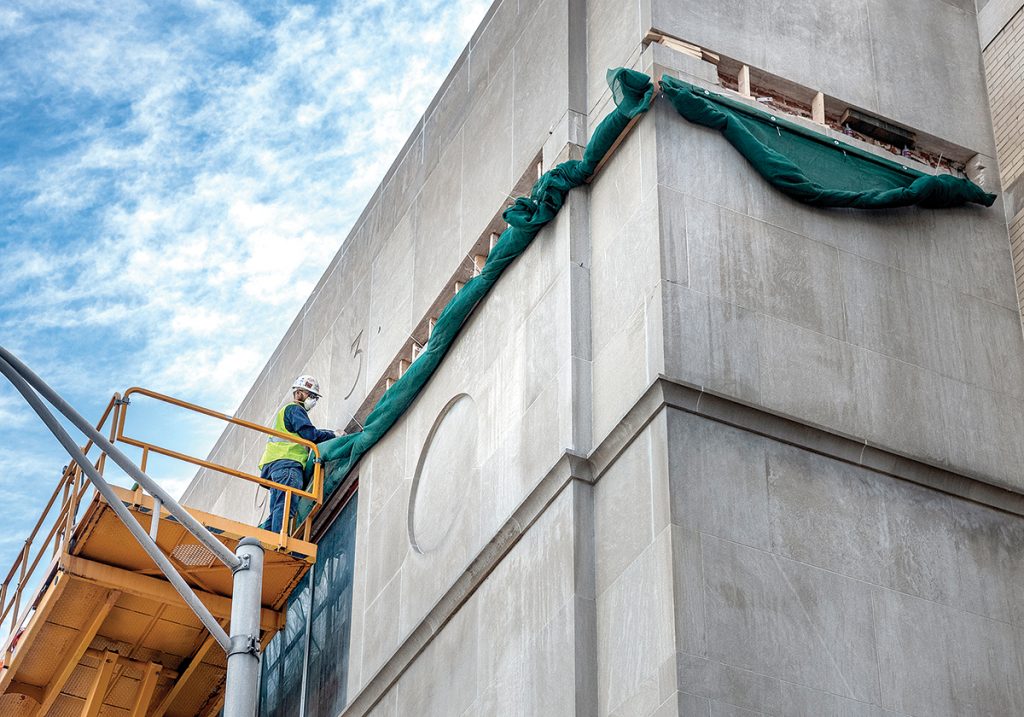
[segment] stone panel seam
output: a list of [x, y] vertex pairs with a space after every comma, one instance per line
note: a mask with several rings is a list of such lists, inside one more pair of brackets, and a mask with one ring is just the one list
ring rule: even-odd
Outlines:
[[876, 108], [881, 106], [878, 93], [879, 81], [879, 74], [877, 68], [875, 40], [875, 33], [872, 27], [871, 17], [869, 3], [864, 3], [865, 21], [869, 29], [868, 36], [869, 55], [871, 66], [871, 76], [873, 80], [871, 91], [874, 101]]
[[[874, 594], [878, 591], [885, 591], [930, 604], [942, 609], [962, 613], [1012, 630], [1020, 628], [1021, 624], [1010, 619], [1002, 619], [990, 616], [953, 603], [945, 603], [933, 598], [847, 574], [781, 553], [777, 553], [772, 549], [762, 548], [704, 531], [696, 531], [702, 539], [705, 535], [713, 540], [762, 554], [776, 563], [780, 560], [865, 586]], [[856, 698], [809, 685], [766, 675], [763, 676], [835, 695], [839, 697], [861, 701]], [[763, 674], [754, 670], [714, 659], [721, 664], [748, 671], [754, 674]], [[706, 656], [696, 655], [705, 659], [713, 659]], [[703, 540], [700, 544], [703, 558]]]
[[[818, 687], [814, 687], [787, 679], [757, 671], [743, 666], [737, 665], [707, 656], [684, 651], [677, 651], [677, 657], [694, 657], [714, 665], [768, 680], [784, 685], [827, 695], [870, 708], [881, 708], [886, 710], [886, 717], [914, 717], [901, 712], [896, 712], [890, 707], [886, 707], [887, 701], [883, 697], [880, 705]], [[750, 707], [736, 704], [721, 696], [706, 694], [701, 694], [695, 691], [679, 690], [680, 693], [694, 696], [703, 699], [715, 700], [754, 714], [776, 714], [754, 710]]]
[[1016, 76], [1012, 70], [1020, 59], [1016, 56], [1024, 45], [1024, 6], [1009, 19], [983, 53], [999, 164], [1000, 176], [1004, 187], [1009, 186], [1024, 170], [1024, 141], [1019, 134], [1020, 113], [1024, 103], [1024, 93], [1022, 89], [1022, 75]]
[[1021, 313], [1022, 326], [1024, 326], [1024, 208], [1018, 215], [1010, 220], [1008, 230], [1016, 285], [1019, 309]]
[[835, 657], [829, 642], [822, 633], [820, 626], [808, 610], [806, 605], [792, 581], [784, 566], [780, 561], [780, 555], [771, 551], [770, 556], [774, 565], [783, 579], [794, 601], [799, 607], [801, 612], [809, 627], [827, 655], [832, 666], [846, 690], [848, 696], [854, 696], [855, 692]]
[[1024, 3], [1014, 3], [1008, 0], [1004, 2], [992, 2], [977, 13], [981, 48], [987, 51], [991, 44], [1012, 20], [1014, 15], [1022, 8], [1024, 8]]
[[872, 637], [871, 643], [874, 662], [880, 705], [886, 705], [887, 703], [883, 690], [883, 685], [878, 646], [879, 641], [878, 626], [875, 603], [878, 591], [872, 590], [869, 596], [868, 603], [871, 617]]
[[904, 480], [1015, 515], [1024, 516], [1024, 493], [987, 481], [979, 477], [953, 472], [872, 444], [868, 439], [845, 435], [802, 420], [718, 394], [703, 387], [659, 375], [589, 457], [595, 482], [599, 480], [615, 461], [662, 409], [670, 407], [882, 474]]
[[[744, 220], [754, 222], [777, 229], [817, 244], [902, 273], [913, 278], [928, 281], [962, 295], [973, 298], [995, 307], [1012, 310], [1014, 307], [963, 289], [954, 284], [926, 272], [913, 271], [893, 263], [882, 261], [877, 257], [855, 251], [853, 247], [839, 247], [834, 244], [784, 226], [767, 218], [746, 214], [734, 208], [697, 196], [675, 185], [664, 184], [660, 185], [694, 201], [731, 213]], [[698, 291], [690, 285], [685, 285], [678, 282], [662, 278], [663, 281], [686, 287], [693, 291]]]
[[361, 717], [371, 712], [374, 708], [398, 682], [400, 678], [458, 611], [472, 596], [488, 576], [551, 505], [574, 480], [592, 484], [593, 480], [589, 462], [580, 456], [566, 450], [495, 535], [478, 553], [431, 610], [401, 643], [393, 654], [363, 686], [359, 692], [350, 702], [338, 717]]

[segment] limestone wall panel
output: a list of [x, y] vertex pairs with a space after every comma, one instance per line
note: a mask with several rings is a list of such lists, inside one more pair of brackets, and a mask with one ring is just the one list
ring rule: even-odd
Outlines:
[[[686, 123], [664, 106], [656, 111], [659, 204], [661, 255], [679, 257], [661, 264], [666, 375], [854, 437], [1005, 486], [1022, 486], [1016, 467], [1024, 457], [1015, 435], [1024, 411], [1024, 341], [1020, 332], [1005, 225], [999, 208], [967, 207], [939, 212], [913, 208], [872, 213], [806, 208], [773, 189], [716, 133]], [[595, 279], [593, 295], [610, 290]], [[680, 281], [682, 256], [686, 263], [685, 286]]]
[[1016, 678], [1022, 647], [1019, 611], [1008, 596], [1019, 590], [1024, 564], [1011, 548], [1024, 526], [1021, 518], [669, 408], [667, 419], [672, 521], [679, 704], [687, 700], [714, 713], [720, 703], [767, 714], [910, 714], [951, 715], [967, 713], [1013, 714], [1020, 711], [1024, 695]]

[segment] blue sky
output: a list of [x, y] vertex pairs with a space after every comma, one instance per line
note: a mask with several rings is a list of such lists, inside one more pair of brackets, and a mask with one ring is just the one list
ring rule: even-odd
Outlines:
[[[7, 2], [0, 5], [0, 343], [20, 356], [89, 418], [97, 418], [113, 392], [137, 384], [233, 413], [490, 5], [487, 0], [309, 3], [196, 0], [189, 2]], [[0, 542], [0, 569], [5, 573], [67, 461], [61, 450], [8, 384], [0, 381], [0, 494], [5, 506]], [[159, 431], [164, 441], [203, 456], [220, 433], [215, 426], [142, 410], [135, 414], [137, 431]], [[154, 466], [153, 475], [179, 494], [193, 473], [182, 467]]]

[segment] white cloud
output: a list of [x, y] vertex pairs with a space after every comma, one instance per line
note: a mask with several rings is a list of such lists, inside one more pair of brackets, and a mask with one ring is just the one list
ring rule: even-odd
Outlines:
[[[0, 393], [0, 424], [7, 429], [18, 429], [30, 424], [35, 415], [32, 409], [12, 387], [11, 390]], [[3, 465], [3, 458], [8, 454], [0, 450], [0, 465]]]
[[248, 34], [257, 31], [258, 27], [243, 7], [238, 3], [227, 0], [193, 0], [192, 4], [199, 10], [205, 13], [207, 21], [221, 31], [231, 34]]
[[[25, 122], [10, 146], [26, 147], [0, 169], [0, 277], [0, 343], [15, 351], [89, 417], [97, 416], [114, 391], [136, 384], [203, 402], [229, 413], [240, 401], [322, 273], [489, 5], [489, 0], [337, 3], [326, 8], [270, 4], [251, 11], [243, 1], [189, 0], [180, 7], [115, 0], [57, 3], [10, 2], [0, 12], [0, 109]], [[0, 477], [0, 496], [34, 514], [39, 505], [30, 498], [55, 484], [64, 456], [12, 391], [0, 385], [0, 446], [18, 439], [18, 451], [0, 451], [0, 467], [31, 466], [32, 487]], [[200, 454], [212, 445], [219, 427], [183, 433], [183, 448]], [[194, 471], [165, 477], [179, 494]], [[35, 430], [34, 438], [21, 441], [21, 432]]]
[[0, 9], [0, 31], [9, 32], [15, 30], [18, 26], [22, 17], [21, 13], [15, 10], [9, 9]]

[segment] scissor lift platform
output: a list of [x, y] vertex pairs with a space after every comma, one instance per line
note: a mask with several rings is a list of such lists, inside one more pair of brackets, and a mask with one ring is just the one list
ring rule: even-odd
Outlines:
[[[189, 717], [217, 714], [223, 701], [227, 657], [103, 498], [97, 492], [72, 530], [70, 540], [62, 541], [19, 623], [20, 628], [10, 641], [0, 673], [0, 716], [73, 716]], [[266, 549], [262, 588], [261, 639], [264, 646], [283, 625], [285, 600], [316, 558], [316, 544], [290, 537], [281, 545], [283, 536], [212, 514], [188, 510], [233, 552], [240, 538], [252, 536]], [[157, 543], [224, 628], [229, 624], [232, 572], [164, 510], [158, 524]], [[140, 492], [114, 487], [117, 496], [145, 528], [151, 525], [153, 498]]]

